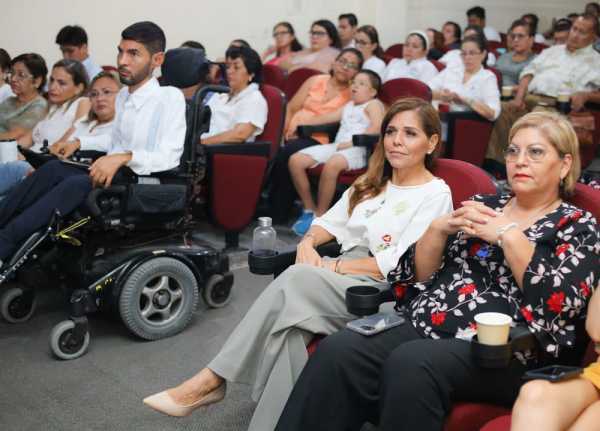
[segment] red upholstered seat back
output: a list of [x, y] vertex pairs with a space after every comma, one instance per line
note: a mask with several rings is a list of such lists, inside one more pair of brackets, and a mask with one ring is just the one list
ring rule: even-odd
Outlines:
[[447, 156], [453, 159], [464, 161], [477, 166], [482, 166], [484, 160], [494, 123], [476, 115], [468, 116], [472, 118], [461, 118], [461, 114], [457, 114], [451, 126], [449, 123], [448, 132], [448, 151]]
[[436, 164], [433, 170], [434, 175], [444, 180], [451, 189], [454, 208], [461, 207], [461, 202], [468, 199], [475, 194], [492, 194], [496, 193], [495, 186], [487, 173], [480, 168], [471, 164], [459, 160], [445, 159], [441, 158], [436, 160]]
[[390, 106], [398, 99], [409, 97], [417, 97], [429, 102], [432, 100], [432, 93], [429, 87], [421, 81], [409, 78], [398, 78], [386, 82], [382, 87], [380, 93], [380, 99], [385, 105]]
[[265, 64], [262, 68], [263, 83], [268, 85], [273, 86], [281, 90], [285, 89], [284, 88], [286, 79], [284, 71], [280, 67], [270, 64]]
[[384, 53], [385, 56], [393, 58], [402, 58], [403, 56], [403, 43], [397, 43], [399, 44], [394, 44], [387, 48]]
[[321, 74], [321, 72], [317, 70], [308, 68], [300, 68], [295, 70], [289, 74], [286, 80], [285, 85], [283, 90], [287, 98], [287, 100], [291, 100], [295, 94], [304, 82], [309, 78], [315, 75]]
[[575, 194], [567, 200], [571, 203], [583, 209], [589, 211], [593, 214], [597, 221], [600, 221], [600, 191], [588, 186], [577, 182], [575, 189]]
[[273, 159], [280, 145], [285, 120], [286, 110], [286, 100], [285, 96], [281, 90], [273, 86], [266, 84], [262, 84], [260, 89], [263, 96], [267, 100], [268, 112], [267, 120], [263, 132], [257, 137], [256, 141], [265, 141], [271, 143], [270, 159]]
[[502, 87], [502, 73], [497, 69], [493, 67], [485, 67], [492, 72], [493, 72], [496, 77], [497, 82], [499, 90], [501, 91]]
[[440, 72], [446, 68], [446, 65], [443, 63], [437, 60], [431, 59], [432, 60], [428, 60], [437, 68], [438, 72]]
[[532, 51], [537, 54], [541, 53], [544, 49], [548, 48], [549, 46], [545, 44], [535, 42], [532, 47]]

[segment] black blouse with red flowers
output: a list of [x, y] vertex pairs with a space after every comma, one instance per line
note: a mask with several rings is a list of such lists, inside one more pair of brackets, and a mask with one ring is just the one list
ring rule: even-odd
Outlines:
[[[475, 329], [474, 316], [480, 312], [492, 311], [510, 314], [515, 322], [525, 322], [531, 332], [538, 334], [545, 350], [552, 356], [558, 356], [562, 348], [575, 346], [575, 323], [584, 317], [589, 297], [600, 276], [600, 239], [595, 220], [591, 214], [566, 203], [562, 203], [557, 209], [543, 217], [524, 232], [530, 241], [536, 244], [534, 254], [525, 272], [522, 291], [518, 286], [505, 259], [501, 248], [476, 238], [466, 238], [462, 232], [449, 238], [441, 266], [427, 282], [411, 282], [414, 278], [414, 244], [402, 257], [397, 268], [389, 273], [388, 278], [399, 306], [406, 306], [413, 325], [422, 336], [432, 338], [471, 338]], [[511, 197], [505, 196], [476, 196], [474, 200], [481, 201], [491, 208], [501, 210]]]

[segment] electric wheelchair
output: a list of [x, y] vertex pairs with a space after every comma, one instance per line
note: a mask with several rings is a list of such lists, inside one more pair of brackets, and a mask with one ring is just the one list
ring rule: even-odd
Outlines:
[[[173, 335], [181, 331], [190, 323], [200, 295], [209, 307], [223, 307], [230, 301], [233, 280], [227, 256], [216, 250], [203, 240], [190, 209], [205, 171], [205, 156], [196, 150], [199, 135], [208, 129], [210, 111], [201, 105], [206, 92], [199, 91], [187, 106], [187, 133], [180, 166], [172, 170], [139, 177], [127, 168], [119, 171], [120, 181], [111, 187], [93, 189], [84, 204], [73, 213], [66, 216], [56, 213], [47, 226], [29, 237], [0, 271], [0, 313], [7, 322], [16, 323], [28, 320], [36, 309], [36, 291], [42, 287], [62, 287], [69, 295], [69, 318], [57, 324], [50, 333], [51, 352], [61, 359], [74, 359], [84, 354], [88, 349], [90, 338], [87, 314], [104, 309], [119, 315], [128, 330], [144, 340], [155, 340]], [[79, 153], [66, 163], [86, 169], [97, 154]], [[36, 154], [23, 150], [25, 156], [35, 167], [54, 157], [47, 153]]]

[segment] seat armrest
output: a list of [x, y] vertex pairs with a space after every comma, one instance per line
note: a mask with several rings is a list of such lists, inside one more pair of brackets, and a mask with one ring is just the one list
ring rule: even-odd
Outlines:
[[529, 350], [533, 351], [538, 349], [539, 344], [537, 339], [533, 333], [531, 333], [527, 327], [522, 325], [518, 325], [511, 328], [509, 334], [510, 344], [513, 352], [520, 352]]
[[367, 156], [367, 160], [368, 160], [379, 140], [379, 134], [357, 134], [352, 136], [352, 142], [353, 146], [358, 147], [362, 147], [366, 148]]
[[244, 143], [227, 143], [207, 145], [203, 146], [208, 156], [211, 156], [217, 154], [226, 154], [241, 155], [260, 156], [269, 157], [270, 151], [270, 142], [246, 142]]
[[310, 138], [313, 134], [318, 133], [326, 133], [329, 138], [329, 142], [334, 142], [335, 138], [340, 126], [340, 123], [326, 123], [328, 124], [312, 125], [299, 125], [297, 128], [297, 133], [298, 137], [303, 138]]

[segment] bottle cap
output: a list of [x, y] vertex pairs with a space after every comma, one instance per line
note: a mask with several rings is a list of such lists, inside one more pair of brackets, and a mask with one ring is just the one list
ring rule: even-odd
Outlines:
[[272, 226], [272, 221], [271, 217], [260, 217], [258, 218], [259, 226], [265, 227], [269, 227]]

